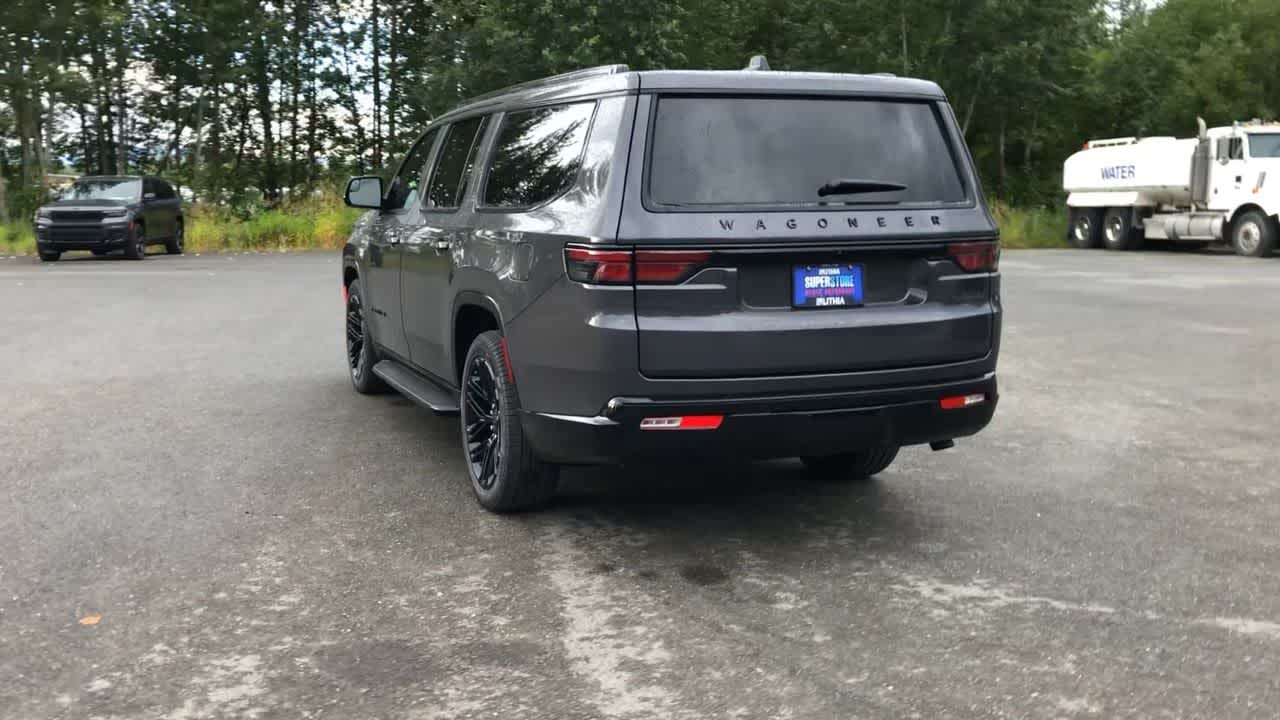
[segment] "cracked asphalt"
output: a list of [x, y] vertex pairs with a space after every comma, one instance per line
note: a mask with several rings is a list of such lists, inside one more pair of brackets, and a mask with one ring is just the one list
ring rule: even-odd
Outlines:
[[1277, 470], [1280, 260], [1252, 260], [1216, 253], [1006, 252], [1002, 403], [992, 427], [948, 452], [908, 448], [890, 470], [863, 487], [813, 484], [794, 460], [752, 466], [569, 471], [556, 506], [538, 515], [499, 518], [479, 510], [466, 487], [454, 418], [437, 418], [394, 396], [362, 397], [351, 389], [344, 370], [337, 256], [330, 254], [151, 257], [142, 262], [69, 258], [56, 264], [0, 260], [0, 718], [196, 719], [201, 718], [1259, 718], [1280, 716], [1280, 476]]

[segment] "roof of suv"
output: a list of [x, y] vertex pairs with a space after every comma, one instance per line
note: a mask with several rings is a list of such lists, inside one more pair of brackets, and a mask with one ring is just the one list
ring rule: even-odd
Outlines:
[[880, 74], [871, 75], [761, 70], [669, 70], [631, 71], [624, 65], [612, 65], [575, 71], [509, 87], [473, 98], [444, 114], [442, 118], [505, 106], [548, 103], [599, 94], [633, 91], [657, 91], [875, 95], [943, 99], [944, 95], [939, 86], [931, 81]]

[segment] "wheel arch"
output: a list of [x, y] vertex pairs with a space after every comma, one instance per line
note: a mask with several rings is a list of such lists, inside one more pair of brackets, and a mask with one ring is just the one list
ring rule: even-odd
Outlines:
[[1253, 211], [1257, 211], [1270, 218], [1275, 221], [1276, 215], [1270, 213], [1263, 207], [1256, 203], [1251, 202], [1245, 203], [1238, 206], [1232, 211], [1227, 220], [1228, 228], [1242, 215], [1247, 212]]
[[502, 313], [497, 303], [489, 296], [475, 291], [463, 291], [456, 296], [453, 304], [451, 333], [452, 343], [450, 351], [452, 359], [453, 381], [460, 383], [466, 354], [475, 338], [485, 331], [495, 330], [504, 335], [505, 324]]

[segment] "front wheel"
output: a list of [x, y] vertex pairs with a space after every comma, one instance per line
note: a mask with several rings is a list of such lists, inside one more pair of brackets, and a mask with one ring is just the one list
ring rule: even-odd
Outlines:
[[38, 250], [39, 259], [44, 262], [54, 262], [59, 260], [61, 256], [61, 251]]
[[503, 347], [503, 338], [497, 331], [488, 331], [479, 335], [471, 345], [463, 365], [461, 416], [464, 460], [475, 496], [483, 507], [495, 513], [506, 513], [535, 509], [546, 504], [555, 492], [559, 468], [536, 458], [523, 432], [519, 417], [520, 403]]
[[384, 392], [389, 389], [383, 380], [372, 372], [372, 368], [380, 359], [371, 335], [362, 302], [358, 282], [352, 282], [348, 288], [345, 319], [346, 351], [349, 372], [352, 383], [357, 392], [364, 394], [376, 394]]
[[1233, 222], [1231, 228], [1231, 241], [1234, 251], [1239, 255], [1251, 257], [1267, 257], [1274, 251], [1277, 233], [1275, 222], [1261, 211], [1251, 210], [1244, 213]]
[[132, 229], [128, 243], [125, 247], [125, 256], [130, 259], [137, 260], [141, 260], [145, 258], [146, 252], [146, 238], [145, 229], [142, 224], [135, 224]]
[[851, 481], [866, 480], [889, 467], [896, 457], [900, 448], [896, 446], [886, 446], [867, 450], [830, 456], [814, 457], [803, 457], [802, 461], [814, 479], [825, 481]]

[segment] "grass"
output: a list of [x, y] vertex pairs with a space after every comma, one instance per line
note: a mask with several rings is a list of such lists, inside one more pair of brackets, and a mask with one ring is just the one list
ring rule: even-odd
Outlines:
[[1043, 208], [1014, 208], [996, 200], [990, 207], [1000, 229], [1002, 246], [1006, 248], [1022, 249], [1027, 248], [1059, 248], [1068, 246], [1066, 237], [1067, 219], [1065, 207]]
[[[187, 211], [186, 246], [188, 252], [199, 253], [274, 250], [339, 249], [346, 240], [352, 225], [363, 211], [345, 207], [335, 195], [324, 195], [290, 202], [281, 208], [262, 211], [245, 220], [227, 209], [198, 205]], [[1001, 229], [1002, 245], [1007, 248], [1046, 248], [1065, 247], [1066, 215], [1064, 208], [1014, 208], [996, 200], [992, 205], [992, 211]], [[34, 255], [36, 250], [31, 222], [12, 222], [0, 226], [0, 255]]]
[[[246, 219], [239, 217], [229, 209], [202, 205], [190, 206], [186, 213], [186, 251], [196, 253], [231, 252], [253, 250], [301, 250], [341, 248], [362, 211], [346, 207], [336, 197], [325, 195], [291, 202], [280, 208], [261, 211]], [[34, 232], [31, 221], [0, 223], [0, 256], [34, 255], [36, 251]]]

